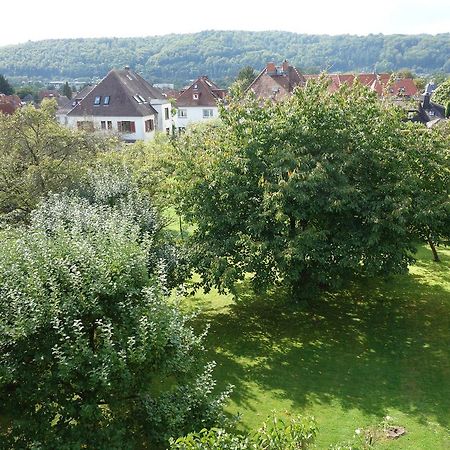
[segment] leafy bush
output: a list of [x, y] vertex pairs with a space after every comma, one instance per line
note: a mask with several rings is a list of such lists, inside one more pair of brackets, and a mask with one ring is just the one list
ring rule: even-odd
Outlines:
[[202, 368], [201, 360], [203, 335], [196, 335], [188, 324], [189, 319], [165, 299], [164, 258], [150, 258], [158, 226], [157, 220], [143, 231], [132, 213], [125, 213], [125, 202], [122, 208], [96, 204], [74, 196], [53, 196], [32, 213], [29, 227], [6, 230], [1, 233], [0, 260], [0, 431], [0, 448], [5, 449], [27, 448], [60, 450], [85, 448], [112, 449], [143, 448], [163, 444], [169, 435], [179, 435], [196, 429], [220, 424], [222, 404], [227, 394], [213, 395], [212, 365]]
[[204, 429], [197, 433], [191, 433], [186, 436], [176, 440], [170, 439], [171, 450], [204, 450], [209, 449], [244, 450], [257, 450], [261, 449], [270, 450], [305, 450], [312, 447], [317, 433], [317, 427], [313, 418], [297, 416], [290, 419], [287, 423], [274, 415], [256, 432], [250, 435], [234, 434], [227, 432], [222, 429], [214, 428], [209, 430]]

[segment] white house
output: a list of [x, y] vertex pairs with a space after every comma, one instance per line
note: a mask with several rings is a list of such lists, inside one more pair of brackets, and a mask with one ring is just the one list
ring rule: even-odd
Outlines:
[[121, 70], [111, 70], [103, 80], [88, 92], [86, 96], [79, 101], [74, 101], [71, 110], [64, 116], [64, 123], [69, 127], [94, 131], [114, 132], [119, 133], [124, 141], [131, 142], [138, 140], [149, 140], [153, 138], [156, 131], [162, 131], [168, 134], [172, 133], [173, 122], [171, 114], [171, 104], [159, 89], [152, 86], [138, 74], [126, 67]]
[[189, 123], [202, 121], [217, 118], [219, 114], [218, 107], [218, 102], [224, 99], [226, 94], [226, 90], [220, 88], [206, 76], [201, 76], [185, 90], [181, 93], [176, 102], [177, 113], [175, 119], [175, 125], [180, 133]]

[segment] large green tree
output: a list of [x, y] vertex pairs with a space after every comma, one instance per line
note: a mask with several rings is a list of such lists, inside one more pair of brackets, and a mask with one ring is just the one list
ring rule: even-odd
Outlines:
[[202, 336], [196, 335], [187, 324], [188, 318], [167, 300], [166, 263], [170, 258], [157, 243], [160, 226], [152, 209], [143, 209], [133, 193], [126, 196], [117, 181], [97, 182], [86, 199], [71, 195], [53, 195], [32, 213], [30, 226], [2, 232], [0, 250], [0, 443], [1, 449], [40, 448], [59, 450], [87, 448], [112, 449], [160, 448], [169, 438], [219, 423], [224, 395], [212, 397], [211, 365], [202, 365]]
[[343, 87], [333, 94], [328, 91], [326, 81], [308, 84], [307, 88], [297, 91], [283, 103], [271, 103], [253, 99], [232, 103], [222, 110], [222, 123], [196, 133], [195, 129], [185, 136], [185, 141], [177, 148], [180, 160], [177, 176], [180, 210], [196, 227], [191, 239], [193, 259], [205, 287], [232, 288], [234, 282], [250, 275], [255, 286], [263, 288], [282, 282], [292, 287], [295, 295], [303, 294], [318, 286], [338, 286], [340, 282], [356, 275], [385, 275], [405, 271], [411, 259], [411, 236], [408, 228], [411, 200], [411, 188], [404, 180], [409, 164], [407, 155], [411, 140], [410, 133], [403, 133], [403, 112], [378, 99], [363, 86]]

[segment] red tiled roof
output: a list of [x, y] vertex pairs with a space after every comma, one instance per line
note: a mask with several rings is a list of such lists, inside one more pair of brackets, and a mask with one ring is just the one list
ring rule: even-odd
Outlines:
[[[330, 79], [329, 91], [333, 92], [337, 91], [341, 85], [346, 83], [352, 85], [356, 80], [363, 85], [368, 87], [379, 95], [390, 94], [394, 96], [404, 96], [411, 97], [417, 95], [418, 91], [413, 79], [409, 78], [405, 78], [391, 81], [391, 74], [386, 73], [382, 74], [371, 74], [363, 73], [358, 75], [346, 74], [329, 74], [325, 75]], [[321, 76], [317, 74], [303, 76], [308, 80], [311, 79], [316, 79]]]
[[8, 115], [13, 114], [22, 105], [21, 100], [17, 95], [12, 95], [8, 96], [4, 94], [0, 94], [0, 112], [1, 112]]
[[394, 95], [412, 97], [418, 94], [418, 89], [414, 82], [414, 80], [410, 78], [404, 78], [406, 79], [401, 79], [394, 81], [390, 88], [393, 92], [391, 93]]

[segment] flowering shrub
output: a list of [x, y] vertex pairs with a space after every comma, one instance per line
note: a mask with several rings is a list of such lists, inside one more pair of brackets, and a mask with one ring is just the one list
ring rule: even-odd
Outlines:
[[154, 225], [143, 228], [131, 213], [125, 213], [126, 203], [120, 208], [67, 195], [51, 197], [33, 213], [29, 227], [2, 231], [0, 250], [0, 418], [0, 448], [69, 449], [91, 448], [102, 449], [131, 449], [162, 444], [169, 435], [178, 435], [219, 423], [225, 394], [213, 397], [212, 366], [203, 368], [200, 363], [203, 335], [196, 335], [188, 324], [188, 319], [164, 297], [167, 289], [163, 258], [153, 255], [159, 226], [155, 215]]

